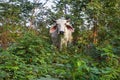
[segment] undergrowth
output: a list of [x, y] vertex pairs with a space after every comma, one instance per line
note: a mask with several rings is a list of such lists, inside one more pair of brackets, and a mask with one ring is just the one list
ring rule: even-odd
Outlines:
[[21, 37], [16, 38], [16, 42], [12, 43], [7, 49], [8, 50], [2, 50], [4, 49], [0, 48], [0, 80], [118, 80], [120, 79], [119, 75], [120, 75], [120, 64], [119, 60], [120, 60], [119, 56], [114, 54], [113, 48], [112, 45], [109, 45], [102, 47], [103, 46], [99, 47], [94, 45], [89, 47], [85, 46], [80, 48], [77, 46], [80, 45], [82, 45], [81, 43], [77, 43], [78, 45], [76, 45], [70, 47], [66, 50], [58, 51], [55, 47], [51, 45], [49, 38], [39, 34], [36, 35], [34, 32], [30, 31], [29, 31], [21, 35]]

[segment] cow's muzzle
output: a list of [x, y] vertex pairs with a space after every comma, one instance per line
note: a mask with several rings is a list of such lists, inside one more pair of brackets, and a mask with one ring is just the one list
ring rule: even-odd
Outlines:
[[64, 31], [60, 31], [60, 34], [63, 35], [64, 33]]

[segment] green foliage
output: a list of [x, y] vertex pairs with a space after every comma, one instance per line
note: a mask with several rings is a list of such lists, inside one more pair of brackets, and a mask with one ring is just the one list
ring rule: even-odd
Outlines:
[[18, 37], [15, 43], [11, 44], [11, 46], [6, 50], [2, 50], [1, 48], [0, 59], [0, 71], [1, 71], [0, 75], [1, 79], [9, 80], [13, 79], [14, 80], [18, 79], [33, 80], [37, 80], [35, 79], [42, 80], [47, 79], [47, 80], [51, 79], [55, 80], [59, 79], [72, 80], [118, 80], [120, 79], [119, 75], [120, 75], [119, 56], [115, 55], [114, 52], [113, 48], [111, 45], [99, 47], [95, 46], [91, 44], [90, 48], [86, 47], [85, 49], [86, 43], [80, 48], [78, 48], [81, 43], [77, 43], [78, 45], [71, 47], [69, 47], [67, 51], [65, 50], [64, 50], [60, 52], [52, 46], [51, 47], [50, 42], [48, 38], [46, 38], [42, 35], [35, 34], [35, 32], [31, 30], [28, 31], [23, 33], [21, 37]]
[[[6, 78], [7, 80], [10, 79], [32, 79], [38, 77], [36, 76], [45, 75], [42, 73], [47, 73], [47, 68], [44, 67], [48, 67], [46, 65], [48, 62], [50, 58], [50, 55], [49, 50], [50, 52], [50, 45], [48, 45], [44, 42], [43, 41], [42, 39], [37, 36], [35, 36], [35, 35], [28, 32], [23, 35], [25, 37], [19, 38], [18, 43], [13, 44], [10, 48], [9, 47], [7, 51], [5, 51], [3, 50], [1, 54], [1, 61], [0, 61], [2, 65], [0, 66], [0, 70], [2, 70], [2, 74], [1, 72], [2, 78]], [[43, 46], [47, 46], [45, 45], [49, 46], [49, 47], [44, 48], [46, 47]], [[26, 75], [25, 77], [23, 76]], [[38, 65], [39, 63], [39, 67]], [[8, 62], [9, 61], [11, 62]], [[8, 74], [5, 74], [6, 73]]]

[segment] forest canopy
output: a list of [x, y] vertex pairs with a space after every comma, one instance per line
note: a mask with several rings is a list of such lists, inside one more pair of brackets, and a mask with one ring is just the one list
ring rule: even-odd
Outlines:
[[[53, 0], [51, 8], [45, 6], [52, 0], [44, 0], [44, 2], [41, 0], [33, 0], [32, 2], [29, 0], [0, 0], [0, 80], [120, 80], [120, 42], [120, 0], [112, 0], [114, 1], [108, 0]], [[52, 44], [49, 32], [49, 28], [54, 24], [54, 20], [61, 18], [70, 19], [70, 22], [75, 29], [73, 35], [73, 39], [72, 46], [66, 48], [60, 51], [54, 46]]]

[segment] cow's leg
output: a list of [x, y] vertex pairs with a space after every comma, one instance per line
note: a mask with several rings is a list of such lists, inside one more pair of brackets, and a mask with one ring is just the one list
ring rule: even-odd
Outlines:
[[65, 47], [67, 47], [67, 42], [64, 43]]
[[63, 42], [61, 40], [59, 48], [61, 52], [62, 49], [63, 43]]
[[65, 51], [67, 47], [67, 42], [68, 41], [64, 40], [62, 46]]
[[60, 45], [59, 49], [61, 50], [68, 44], [65, 44], [65, 41], [63, 37], [60, 41]]
[[66, 46], [71, 47], [72, 45], [72, 38], [73, 40], [72, 36], [69, 36], [68, 43], [67, 41], [68, 45]]

